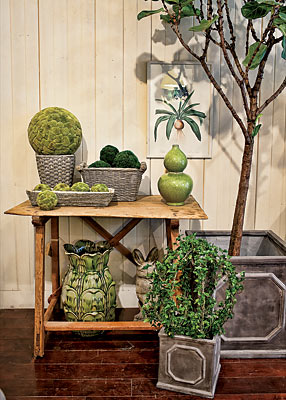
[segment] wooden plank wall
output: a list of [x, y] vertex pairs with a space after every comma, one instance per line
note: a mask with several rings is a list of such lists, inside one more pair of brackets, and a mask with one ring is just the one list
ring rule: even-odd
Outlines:
[[[101, 147], [110, 143], [122, 149], [132, 149], [142, 161], [146, 158], [147, 124], [147, 102], [146, 63], [151, 60], [170, 61], [191, 59], [178, 43], [170, 30], [164, 30], [157, 16], [137, 22], [136, 15], [143, 8], [152, 7], [151, 3], [143, 0], [112, 0], [108, 2], [97, 0], [1, 0], [1, 134], [0, 138], [1, 178], [0, 307], [32, 307], [34, 286], [34, 233], [29, 218], [4, 216], [3, 211], [26, 199], [25, 190], [38, 183], [34, 153], [27, 140], [27, 126], [33, 115], [42, 108], [49, 106], [60, 106], [68, 109], [78, 117], [82, 124], [84, 139], [81, 147], [77, 152], [77, 162], [84, 160], [91, 162], [98, 158]], [[241, 134], [222, 102], [215, 93], [213, 105], [213, 158], [206, 160], [189, 160], [188, 171], [194, 180], [194, 195], [209, 216], [208, 222], [182, 222], [182, 228], [230, 229], [236, 194], [242, 147]], [[263, 114], [263, 127], [257, 139], [245, 227], [249, 229], [272, 229], [285, 239], [286, 231], [286, 201], [285, 92]], [[136, 299], [134, 285], [135, 267], [114, 250], [111, 257], [110, 266], [120, 294], [118, 305], [135, 307]], [[138, 247], [145, 255], [154, 244], [164, 249], [163, 227], [161, 222], [140, 222], [134, 233], [125, 238], [124, 244], [131, 249]], [[62, 218], [60, 228], [61, 250], [61, 270], [65, 270], [67, 262], [62, 250], [62, 244], [84, 238], [95, 240], [100, 239], [85, 225], [76, 219]], [[286, 73], [280, 57], [281, 49], [277, 48], [268, 65], [261, 97], [266, 99]], [[147, 160], [148, 167], [140, 189], [142, 193], [157, 194], [157, 180], [164, 171], [162, 160]], [[211, 51], [208, 61], [212, 63], [216, 79], [221, 79], [228, 96], [238, 103], [237, 88], [225, 78], [225, 66], [221, 56], [216, 49]], [[125, 221], [104, 220], [100, 222], [114, 234]], [[239, 25], [241, 16], [236, 1], [232, 1], [232, 12]], [[47, 258], [47, 291], [50, 290], [50, 264]], [[196, 44], [189, 31], [190, 43]]]

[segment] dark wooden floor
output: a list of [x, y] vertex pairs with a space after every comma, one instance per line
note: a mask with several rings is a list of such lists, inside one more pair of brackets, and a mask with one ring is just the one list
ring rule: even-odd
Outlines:
[[[107, 334], [96, 339], [85, 339], [79, 338], [70, 333], [52, 333], [48, 336], [45, 355], [43, 359], [32, 360], [33, 316], [32, 310], [0, 310], [0, 385], [6, 396], [7, 400], [65, 400], [72, 399], [77, 400], [146, 399], [174, 400], [185, 399], [197, 400], [200, 398], [157, 389], [156, 380], [158, 364], [158, 342], [156, 333], [136, 334]], [[277, 400], [286, 399], [286, 359], [261, 359], [259, 360], [222, 360], [222, 367], [217, 386], [215, 400]]]

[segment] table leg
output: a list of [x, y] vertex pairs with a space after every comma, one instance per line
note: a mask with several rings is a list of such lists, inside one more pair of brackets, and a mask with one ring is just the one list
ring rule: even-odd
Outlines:
[[34, 357], [41, 356], [41, 358], [44, 354], [44, 338], [45, 334], [44, 329], [44, 300], [45, 278], [45, 224], [48, 219], [39, 217], [32, 217], [32, 222], [35, 227], [35, 305], [34, 328]]
[[172, 249], [176, 246], [174, 244], [179, 234], [179, 220], [173, 219], [165, 219], [166, 227], [167, 245], [170, 249]]
[[60, 284], [59, 263], [59, 217], [52, 217], [51, 220], [51, 239], [52, 261], [52, 289], [53, 293], [59, 289]]

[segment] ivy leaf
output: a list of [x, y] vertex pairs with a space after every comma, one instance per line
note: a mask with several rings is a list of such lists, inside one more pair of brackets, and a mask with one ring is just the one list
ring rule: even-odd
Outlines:
[[282, 46], [283, 50], [281, 54], [281, 56], [285, 61], [286, 59], [286, 38], [284, 35], [282, 42]]
[[263, 57], [266, 51], [267, 47], [267, 46], [258, 42], [256, 42], [249, 47], [248, 53], [246, 57], [243, 61], [243, 65], [246, 66], [248, 65], [254, 54], [258, 46], [260, 45], [260, 47], [258, 51], [254, 57], [251, 64], [249, 68], [251, 70], [255, 70], [253, 69], [257, 68]]
[[144, 18], [164, 11], [164, 8], [159, 8], [161, 9], [153, 10], [144, 10], [140, 12], [137, 16], [137, 19], [138, 21]]
[[261, 18], [265, 16], [272, 10], [272, 6], [264, 3], [261, 3], [261, 4], [256, 1], [245, 3], [241, 9], [242, 14], [245, 18], [250, 19], [254, 19]]
[[211, 26], [219, 17], [220, 16], [216, 15], [211, 20], [207, 20], [203, 19], [200, 23], [199, 25], [189, 28], [189, 32], [190, 31], [198, 32], [205, 31], [211, 27]]

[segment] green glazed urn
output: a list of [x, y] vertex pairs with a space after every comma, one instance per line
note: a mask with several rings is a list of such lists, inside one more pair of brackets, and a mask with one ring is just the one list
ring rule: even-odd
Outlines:
[[[69, 244], [64, 245], [65, 252], [69, 259], [70, 264], [63, 280], [62, 293], [61, 297], [65, 315], [67, 321], [83, 321], [87, 322], [106, 321], [115, 321], [116, 295], [115, 284], [108, 267], [109, 256], [112, 249], [108, 242], [102, 241], [97, 243], [86, 240], [82, 240], [75, 243], [75, 245]], [[76, 331], [82, 336], [90, 336], [97, 335], [100, 331]]]
[[183, 172], [187, 165], [187, 159], [184, 153], [180, 149], [178, 145], [173, 145], [171, 150], [167, 153], [164, 159], [164, 165], [168, 172], [160, 177], [158, 183], [158, 189], [161, 195], [168, 205], [175, 206], [179, 206], [183, 205], [185, 201], [189, 196], [192, 190], [193, 186], [193, 182], [191, 177]]

